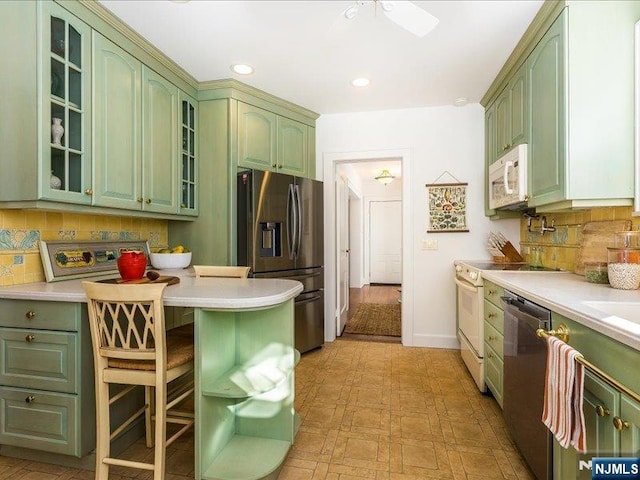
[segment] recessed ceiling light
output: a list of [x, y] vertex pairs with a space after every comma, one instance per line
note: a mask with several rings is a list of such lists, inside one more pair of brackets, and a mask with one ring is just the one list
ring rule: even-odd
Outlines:
[[353, 80], [352, 80], [351, 84], [356, 87], [365, 87], [369, 85], [371, 81], [367, 78], [361, 77], [363, 78], [357, 78]]
[[353, 19], [357, 13], [358, 11], [358, 7], [356, 6], [349, 6], [343, 13], [344, 17], [348, 19]]
[[248, 75], [253, 73], [254, 69], [250, 65], [242, 64], [235, 64], [230, 67], [232, 71], [238, 74], [244, 75]]
[[455, 98], [454, 105], [457, 106], [463, 106], [467, 104], [468, 102], [468, 98], [466, 97], [460, 97], [456, 99]]

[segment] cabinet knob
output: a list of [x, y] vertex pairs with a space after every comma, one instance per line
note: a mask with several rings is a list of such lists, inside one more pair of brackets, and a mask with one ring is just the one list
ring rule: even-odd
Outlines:
[[275, 168], [277, 167], [277, 164], [275, 163], [271, 165], [274, 169]]
[[145, 201], [146, 204], [151, 204], [152, 200], [149, 198], [148, 197]]
[[284, 166], [282, 164], [278, 164], [278, 168], [282, 168]]
[[491, 359], [495, 357], [494, 356], [490, 351], [487, 356], [487, 357]]
[[497, 340], [497, 337], [491, 335], [489, 336], [488, 336], [487, 340], [489, 341], [493, 341]]
[[138, 197], [137, 200], [138, 203], [142, 203], [143, 202], [143, 198], [142, 197]]
[[629, 428], [630, 426], [629, 422], [624, 420], [617, 416], [615, 416], [613, 420], [613, 424], [615, 429], [619, 431], [622, 431]]
[[34, 402], [35, 400], [35, 396], [33, 395], [29, 395], [25, 398], [25, 402], [29, 404]]
[[492, 318], [496, 317], [496, 314], [494, 313], [489, 313], [488, 316], [488, 318]]
[[606, 417], [610, 415], [610, 410], [605, 407], [601, 405], [597, 405], [595, 408], [596, 414], [600, 417]]
[[92, 196], [93, 195], [93, 191], [92, 188], [87, 188], [89, 189], [86, 189], [84, 193], [89, 196]]
[[32, 334], [27, 334], [25, 338], [26, 342], [31, 343], [35, 340], [35, 336]]
[[489, 296], [495, 295], [496, 293], [497, 292], [493, 290], [489, 290], [488, 293]]
[[25, 317], [30, 320], [30, 319], [34, 319], [32, 318], [36, 317], [36, 312], [30, 310], [25, 313]]

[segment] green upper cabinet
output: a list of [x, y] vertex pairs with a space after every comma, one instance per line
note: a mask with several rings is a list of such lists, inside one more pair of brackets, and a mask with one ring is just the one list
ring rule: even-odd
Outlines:
[[94, 33], [94, 69], [95, 129], [94, 133], [95, 159], [94, 204], [102, 206], [171, 214], [178, 213], [178, 119], [179, 93], [178, 88], [144, 65], [125, 51], [99, 34]]
[[509, 99], [509, 137], [509, 149], [521, 144], [528, 142], [529, 125], [528, 110], [528, 85], [525, 65], [523, 65], [516, 73], [509, 83], [508, 87]]
[[572, 209], [631, 205], [634, 192], [634, 53], [635, 23], [640, 17], [640, 1], [562, 1], [545, 3], [481, 102], [487, 106], [486, 116], [494, 107], [495, 131], [486, 130], [486, 144], [496, 141], [498, 155], [520, 143], [528, 143], [528, 181], [529, 207], [535, 207], [537, 212], [567, 211]]
[[91, 29], [55, 3], [42, 3], [40, 39], [41, 51], [39, 79], [42, 87], [41, 112], [41, 129], [45, 147], [41, 149], [40, 176], [41, 198], [87, 204], [91, 202], [90, 190], [91, 184], [91, 139], [90, 135], [91, 103]]
[[140, 209], [143, 199], [141, 190], [142, 166], [142, 100], [142, 64], [128, 53], [98, 33], [94, 32], [93, 43], [94, 113], [95, 123], [94, 146], [95, 151], [94, 168], [94, 201], [95, 205], [128, 209]]
[[529, 206], [536, 206], [550, 203], [564, 199], [565, 151], [565, 129], [564, 38], [566, 15], [566, 10], [554, 23], [532, 53], [527, 62], [527, 75], [530, 93], [530, 113], [531, 139], [528, 150], [529, 166], [528, 190], [530, 195]]
[[277, 166], [276, 154], [277, 144], [277, 116], [273, 113], [257, 107], [240, 102], [238, 102], [238, 165], [247, 168], [255, 168], [263, 170], [275, 170]]
[[299, 176], [307, 176], [308, 144], [308, 127], [302, 123], [283, 117], [278, 117], [277, 122], [277, 145], [278, 163], [277, 168], [279, 172]]
[[179, 143], [181, 150], [180, 154], [181, 158], [179, 167], [180, 177], [180, 187], [179, 191], [180, 199], [180, 214], [189, 215], [198, 215], [198, 191], [197, 187], [198, 163], [197, 143], [198, 137], [197, 132], [198, 104], [195, 100], [184, 93], [180, 91], [180, 122]]
[[[0, 75], [1, 106], [3, 114], [0, 119], [0, 142], [2, 146], [0, 185], [0, 202], [26, 202], [32, 205], [43, 199], [42, 204], [58, 204], [63, 208], [69, 208], [69, 203], [89, 205], [91, 182], [91, 37], [90, 28], [82, 21], [57, 4], [49, 2], [14, 2], [0, 2], [0, 41], [5, 45], [12, 45], [10, 54], [6, 55]], [[19, 203], [16, 207], [24, 208], [25, 203]]]
[[248, 168], [256, 168], [262, 170], [269, 170], [297, 176], [308, 176], [309, 140], [309, 126], [303, 123], [239, 101], [237, 105], [238, 125], [238, 166]]
[[143, 198], [142, 209], [150, 211], [168, 213], [177, 213], [178, 207], [178, 117], [179, 93], [177, 87], [144, 65], [142, 71], [142, 129], [143, 133], [142, 152], [142, 194]]
[[511, 138], [510, 125], [511, 127], [510, 116], [510, 104], [509, 89], [505, 88], [503, 92], [498, 98], [495, 103], [495, 132], [496, 156], [491, 163], [499, 158], [505, 153], [510, 150], [511, 146], [510, 142]]

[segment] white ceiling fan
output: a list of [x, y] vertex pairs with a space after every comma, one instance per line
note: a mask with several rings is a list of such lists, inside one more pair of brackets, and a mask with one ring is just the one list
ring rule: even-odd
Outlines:
[[350, 20], [356, 17], [360, 8], [373, 6], [376, 12], [379, 6], [385, 16], [402, 28], [419, 37], [423, 37], [435, 28], [439, 21], [436, 17], [427, 12], [412, 2], [399, 0], [394, 1], [382, 0], [358, 0], [343, 12], [343, 16]]

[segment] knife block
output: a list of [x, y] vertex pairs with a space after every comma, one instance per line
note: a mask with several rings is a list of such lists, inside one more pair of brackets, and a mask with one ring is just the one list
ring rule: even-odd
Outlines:
[[501, 247], [501, 250], [509, 262], [523, 262], [524, 260], [523, 258], [511, 243], [511, 242], [507, 241], [506, 244]]

